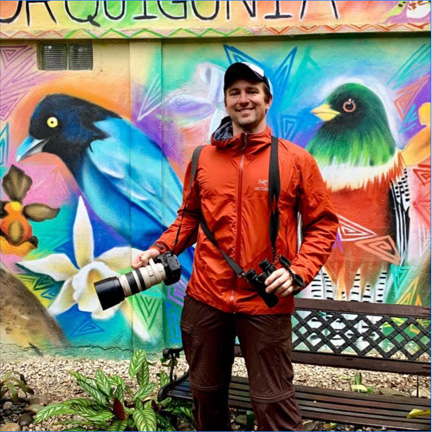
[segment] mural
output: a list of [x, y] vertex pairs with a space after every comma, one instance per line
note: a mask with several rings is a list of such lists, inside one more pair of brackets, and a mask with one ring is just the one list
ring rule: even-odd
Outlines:
[[[78, 26], [103, 39], [108, 28], [118, 29], [117, 38], [130, 37], [144, 24], [150, 29], [173, 34], [181, 27], [201, 21], [201, 32], [225, 26], [228, 33], [243, 14], [259, 22], [283, 20], [270, 15], [293, 15], [283, 22], [292, 30], [317, 23], [316, 32], [326, 19], [349, 26], [387, 26], [428, 22], [431, 2], [358, 2], [350, 7], [344, 2], [220, 2], [132, 2], [93, 2], [2, 2], [0, 140], [0, 171], [2, 176], [1, 229], [2, 274], [1, 309], [2, 345], [14, 344], [40, 353], [64, 350], [78, 356], [93, 354], [126, 358], [135, 347], [155, 352], [166, 346], [180, 343], [179, 322], [185, 289], [192, 268], [193, 248], [182, 254], [183, 279], [171, 286], [158, 285], [109, 309], [102, 311], [92, 283], [128, 271], [134, 253], [147, 248], [174, 219], [182, 198], [182, 182], [188, 160], [195, 146], [206, 143], [225, 113], [223, 99], [223, 74], [227, 66], [236, 61], [249, 61], [265, 69], [274, 87], [274, 99], [268, 118], [274, 133], [311, 151], [318, 162], [341, 222], [337, 241], [327, 265], [302, 295], [307, 297], [425, 305], [430, 305], [430, 41], [426, 35], [384, 37], [375, 35], [289, 39], [274, 38], [213, 39], [169, 40], [93, 41], [94, 69], [86, 71], [39, 71], [36, 42], [15, 41], [25, 30], [28, 39], [41, 37], [43, 32], [57, 32], [60, 39], [79, 37]], [[364, 14], [368, 3], [374, 3], [368, 25]], [[28, 316], [34, 316], [38, 325], [28, 326]]]
[[293, 34], [401, 31], [417, 31], [430, 29], [430, 1], [254, 1], [97, 1], [58, 1], [54, 2], [42, 1], [2, 1], [0, 22], [4, 25], [0, 34], [4, 38], [24, 39], [35, 38], [162, 38], [240, 36], [238, 37]]

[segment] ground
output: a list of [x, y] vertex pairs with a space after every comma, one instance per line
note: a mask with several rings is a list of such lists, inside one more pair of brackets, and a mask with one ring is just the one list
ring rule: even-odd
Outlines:
[[[23, 374], [26, 378], [29, 386], [33, 388], [36, 394], [49, 403], [57, 403], [66, 399], [84, 396], [75, 379], [70, 375], [70, 371], [77, 371], [87, 376], [94, 377], [96, 370], [100, 369], [105, 373], [109, 375], [117, 374], [127, 380], [128, 374], [129, 360], [103, 360], [78, 359], [46, 355], [42, 356], [26, 356], [15, 360], [1, 361], [1, 373], [2, 377], [8, 370], [15, 370]], [[355, 374], [359, 371], [295, 364], [295, 383], [344, 390], [350, 390], [353, 383]], [[383, 389], [401, 392], [406, 395], [412, 394], [417, 388], [417, 376], [364, 371], [362, 375], [363, 384], [377, 392]], [[351, 425], [343, 425], [332, 423], [315, 422], [304, 419], [304, 430], [375, 430], [367, 427], [362, 428]], [[59, 426], [54, 425], [55, 420], [49, 420], [38, 425], [31, 424], [21, 429], [25, 430], [55, 431], [63, 429]], [[419, 386], [422, 395], [430, 398], [431, 392], [431, 379], [427, 377], [420, 377]], [[238, 358], [234, 366], [234, 373], [242, 375], [246, 374], [243, 359]], [[151, 368], [151, 381], [157, 381], [156, 375], [161, 367], [157, 357], [155, 366]], [[244, 420], [243, 413], [232, 411], [233, 420]], [[246, 430], [245, 426], [235, 425], [236, 430]], [[5, 415], [0, 421], [0, 426], [5, 423]], [[179, 367], [184, 369], [186, 366], [182, 361]]]

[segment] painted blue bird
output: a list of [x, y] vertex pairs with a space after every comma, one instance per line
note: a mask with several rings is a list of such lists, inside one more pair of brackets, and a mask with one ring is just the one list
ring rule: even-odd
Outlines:
[[[60, 157], [75, 178], [91, 207], [100, 218], [131, 243], [134, 248], [146, 249], [175, 218], [182, 199], [182, 185], [159, 146], [138, 129], [115, 113], [85, 100], [63, 94], [54, 94], [46, 96], [38, 105], [31, 118], [29, 137], [23, 141], [17, 151], [18, 161], [40, 152], [52, 153]], [[192, 252], [184, 252], [181, 258], [184, 270], [188, 276], [192, 268]]]

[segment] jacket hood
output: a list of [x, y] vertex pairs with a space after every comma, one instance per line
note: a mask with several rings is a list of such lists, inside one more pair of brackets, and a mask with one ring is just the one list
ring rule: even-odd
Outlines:
[[223, 118], [220, 125], [212, 135], [211, 140], [211, 144], [221, 149], [228, 148], [234, 149], [243, 147], [246, 139], [247, 139], [247, 148], [257, 150], [270, 144], [271, 142], [271, 131], [268, 125], [264, 131], [256, 134], [251, 134], [241, 133], [233, 137], [233, 127], [231, 118], [228, 116]]

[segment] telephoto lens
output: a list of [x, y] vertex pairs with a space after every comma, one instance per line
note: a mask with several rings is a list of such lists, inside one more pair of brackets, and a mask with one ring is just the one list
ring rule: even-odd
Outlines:
[[180, 278], [181, 274], [181, 267], [179, 262], [177, 256], [170, 252], [167, 252], [158, 256], [155, 260], [150, 259], [148, 265], [123, 275], [107, 278], [97, 282], [94, 285], [103, 310], [107, 309], [118, 304], [127, 297], [138, 293], [144, 291], [157, 284], [164, 281], [165, 285], [170, 285], [177, 282]]

